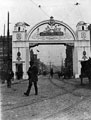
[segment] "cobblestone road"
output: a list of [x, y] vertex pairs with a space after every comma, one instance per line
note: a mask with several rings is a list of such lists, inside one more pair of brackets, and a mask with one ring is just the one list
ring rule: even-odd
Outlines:
[[79, 79], [64, 80], [62, 79], [58, 80], [53, 78], [54, 79], [48, 79], [48, 77], [43, 77], [41, 76], [40, 75], [38, 84], [39, 92], [38, 96], [35, 96], [34, 93], [34, 87], [32, 87], [31, 91], [30, 96], [27, 97], [22, 94], [26, 91], [28, 85], [28, 81], [26, 80], [24, 81], [23, 79], [21, 82], [17, 82], [11, 86], [13, 87], [11, 88], [7, 88], [6, 85], [2, 86], [1, 87], [1, 95], [0, 99], [1, 107], [1, 120], [91, 120], [91, 91], [90, 87], [87, 86], [89, 85], [81, 86], [80, 87], [80, 83]]

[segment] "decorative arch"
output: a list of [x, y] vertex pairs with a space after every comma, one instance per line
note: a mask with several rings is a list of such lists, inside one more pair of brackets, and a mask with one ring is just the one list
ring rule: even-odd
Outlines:
[[67, 29], [69, 30], [72, 35], [75, 41], [77, 39], [76, 36], [76, 35], [73, 29], [68, 25], [62, 21], [52, 19], [54, 18], [52, 17], [51, 16], [49, 20], [45, 20], [38, 23], [33, 27], [32, 27], [28, 33], [27, 39], [28, 41], [34, 31], [41, 26], [47, 24], [55, 24], [55, 23], [63, 26]]

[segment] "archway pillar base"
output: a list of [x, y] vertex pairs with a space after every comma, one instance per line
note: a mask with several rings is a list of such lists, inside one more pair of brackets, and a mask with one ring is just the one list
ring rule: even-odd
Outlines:
[[[81, 66], [80, 62], [85, 60], [89, 59], [91, 51], [90, 53], [90, 40], [81, 40], [83, 41], [79, 40], [81, 41], [78, 40], [74, 42], [74, 47], [73, 58], [74, 60], [73, 61], [73, 65], [74, 71], [73, 69], [75, 76], [75, 78], [79, 78], [79, 77], [81, 73]], [[86, 59], [83, 59], [83, 53], [84, 49], [86, 52]]]

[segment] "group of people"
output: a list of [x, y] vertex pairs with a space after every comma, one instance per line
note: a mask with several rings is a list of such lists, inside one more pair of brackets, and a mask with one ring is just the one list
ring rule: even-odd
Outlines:
[[[29, 96], [30, 91], [32, 86], [32, 84], [34, 84], [35, 90], [35, 95], [38, 95], [38, 89], [37, 85], [38, 79], [38, 69], [36, 65], [35, 66], [34, 61], [30, 61], [30, 66], [27, 72], [28, 76], [29, 84], [27, 90], [24, 94], [24, 95]], [[12, 79], [14, 76], [14, 74], [12, 70], [10, 69], [8, 69], [6, 77], [7, 83], [7, 87], [10, 88], [11, 88], [11, 83]]]
[[[32, 86], [33, 85], [34, 85], [35, 91], [35, 95], [38, 95], [38, 89], [37, 85], [38, 79], [38, 69], [36, 65], [35, 66], [34, 61], [30, 61], [30, 66], [27, 72], [28, 76], [28, 78], [29, 82], [28, 87], [26, 91], [27, 92], [24, 92], [25, 97], [26, 96], [29, 96]], [[8, 71], [7, 75], [8, 73], [7, 77], [8, 75], [7, 80], [7, 87], [11, 87], [11, 80], [14, 75], [13, 71], [12, 70], [8, 70]], [[53, 77], [53, 67], [52, 69], [51, 67], [50, 72], [51, 77]]]
[[[30, 61], [30, 66], [27, 72], [28, 76], [29, 84], [27, 90], [24, 94], [24, 95], [29, 96], [30, 91], [32, 86], [32, 84], [34, 84], [35, 90], [35, 95], [38, 95], [38, 89], [37, 85], [38, 77], [38, 69], [36, 65], [35, 65], [33, 61]], [[4, 76], [6, 77], [1, 79], [3, 79], [4, 82], [4, 79], [7, 80], [7, 88], [11, 88], [11, 84], [12, 80], [14, 77], [14, 73], [10, 67], [8, 67], [7, 71], [2, 73], [3, 75], [1, 76], [5, 77]]]

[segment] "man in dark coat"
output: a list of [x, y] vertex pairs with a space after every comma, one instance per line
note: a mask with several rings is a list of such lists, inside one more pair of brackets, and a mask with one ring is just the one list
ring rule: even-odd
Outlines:
[[35, 66], [33, 61], [31, 61], [30, 64], [30, 66], [27, 72], [29, 81], [28, 89], [27, 90], [24, 94], [24, 95], [29, 96], [30, 91], [32, 86], [32, 84], [34, 84], [35, 90], [35, 95], [38, 95], [38, 89], [37, 85], [38, 79], [38, 68]]
[[11, 81], [14, 76], [14, 74], [12, 70], [10, 69], [8, 69], [7, 74], [7, 87], [10, 88], [11, 88]]
[[50, 75], [52, 79], [53, 77], [54, 72], [53, 74], [53, 68], [50, 68]]

